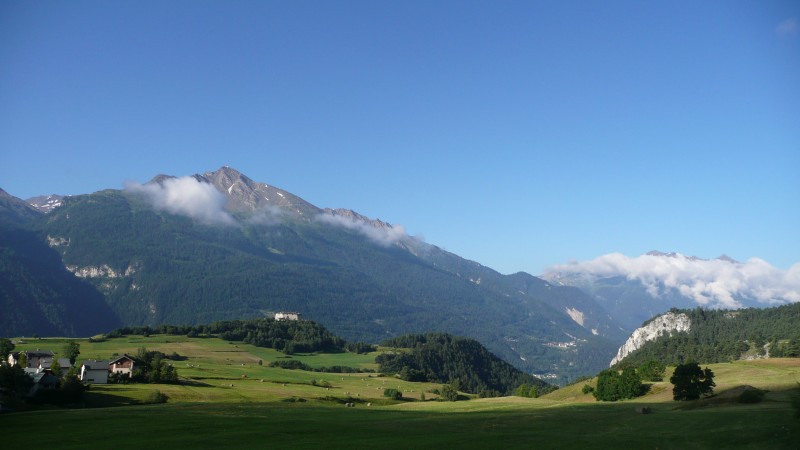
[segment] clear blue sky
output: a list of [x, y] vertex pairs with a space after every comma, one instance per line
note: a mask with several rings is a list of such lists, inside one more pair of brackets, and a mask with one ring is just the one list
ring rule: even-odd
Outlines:
[[523, 270], [537, 275], [549, 265], [618, 251], [632, 256], [654, 249], [711, 257], [724, 253], [741, 260], [757, 256], [785, 269], [800, 259], [800, 2], [794, 1], [405, 1], [69, 1], [0, 1], [0, 187], [21, 198], [50, 193], [77, 194], [122, 187], [124, 180], [144, 182], [156, 174], [191, 175], [230, 165], [254, 179], [286, 189], [321, 207], [344, 207], [405, 227], [434, 244], [505, 273]]

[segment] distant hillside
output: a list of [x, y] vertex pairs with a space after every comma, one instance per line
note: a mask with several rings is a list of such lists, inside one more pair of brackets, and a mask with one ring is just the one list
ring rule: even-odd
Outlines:
[[121, 325], [121, 321], [104, 300], [103, 295], [95, 287], [66, 270], [57, 252], [49, 247], [33, 232], [0, 225], [0, 336], [90, 336], [107, 331]]
[[763, 309], [753, 308], [732, 311], [720, 310], [705, 310], [698, 308], [690, 310], [673, 310], [673, 313], [682, 313], [689, 317], [690, 323], [689, 331], [675, 333], [671, 336], [665, 335], [645, 343], [637, 350], [632, 352], [619, 363], [620, 366], [632, 365], [637, 366], [649, 360], [658, 360], [668, 365], [674, 365], [689, 361], [701, 363], [712, 363], [732, 361], [745, 357], [800, 357], [800, 303]]
[[62, 205], [21, 224], [59, 253], [64, 267], [99, 290], [115, 314], [128, 326], [174, 323], [199, 324], [222, 320], [264, 317], [279, 311], [297, 311], [350, 341], [376, 342], [406, 333], [443, 332], [472, 337], [517, 367], [562, 382], [603, 368], [626, 335], [592, 298], [572, 287], [557, 286], [527, 274], [507, 276], [407, 235], [403, 228], [344, 209], [321, 209], [282, 189], [251, 180], [232, 168], [224, 167], [216, 171], [182, 178], [160, 175], [145, 185], [132, 183], [123, 190], [111, 190], [62, 198]]
[[426, 381], [444, 383], [449, 383], [456, 380], [463, 391], [473, 393], [494, 392], [498, 394], [510, 395], [514, 389], [523, 384], [537, 387], [541, 394], [552, 389], [548, 384], [515, 368], [492, 354], [475, 340], [434, 333], [421, 335], [406, 335], [385, 341], [380, 345], [397, 348], [410, 349], [410, 352], [403, 351], [382, 354], [376, 360], [380, 365], [380, 372], [387, 374], [396, 374], [408, 381]]

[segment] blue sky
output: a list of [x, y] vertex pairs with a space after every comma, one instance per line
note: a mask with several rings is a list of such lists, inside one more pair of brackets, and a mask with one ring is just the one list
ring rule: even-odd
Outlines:
[[256, 180], [281, 187], [321, 207], [345, 207], [404, 227], [427, 241], [505, 273], [523, 270], [537, 275], [550, 265], [617, 252], [633, 256], [655, 249], [712, 258], [724, 253], [741, 260], [757, 256], [786, 269], [800, 259], [800, 1], [589, 2], [349, 1], [0, 2], [0, 187], [21, 198], [50, 193], [77, 194], [122, 187], [126, 180], [145, 182], [156, 174], [189, 175], [231, 165]]

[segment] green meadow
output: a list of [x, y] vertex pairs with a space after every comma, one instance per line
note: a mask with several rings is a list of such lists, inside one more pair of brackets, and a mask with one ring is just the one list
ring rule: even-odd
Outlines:
[[[411, 383], [373, 373], [323, 373], [269, 368], [268, 363], [289, 357], [273, 350], [211, 338], [188, 338], [184, 336], [132, 336], [100, 342], [81, 341], [80, 358], [106, 359], [115, 354], [135, 353], [140, 346], [187, 358], [174, 362], [182, 382], [176, 385], [94, 385], [87, 393], [84, 407], [76, 409], [47, 408], [0, 415], [3, 448], [22, 448], [32, 443], [64, 449], [147, 448], [213, 449], [222, 448], [512, 448], [604, 449], [622, 446], [627, 449], [703, 449], [707, 448], [800, 449], [800, 420], [791, 404], [800, 380], [800, 359], [770, 359], [709, 365], [716, 375], [715, 396], [694, 402], [673, 402], [669, 382], [652, 383], [648, 394], [635, 400], [612, 403], [595, 402], [592, 396], [580, 393], [584, 382], [569, 386], [537, 399], [510, 397], [441, 402], [429, 391], [441, 385], [426, 383]], [[373, 355], [342, 354], [291, 355], [311, 367], [342, 366], [376, 369]], [[66, 340], [42, 339], [19, 344], [16, 349], [50, 349], [58, 353]], [[761, 403], [747, 404], [736, 401], [744, 385], [767, 391]], [[156, 388], [170, 397], [166, 404], [142, 404]], [[382, 396], [384, 388], [401, 389], [403, 401], [389, 401]], [[637, 414], [636, 408], [649, 406], [651, 414]]]

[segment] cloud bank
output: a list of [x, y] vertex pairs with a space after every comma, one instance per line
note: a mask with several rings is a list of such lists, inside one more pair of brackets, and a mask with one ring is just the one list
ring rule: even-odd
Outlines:
[[554, 266], [550, 271], [563, 273], [582, 274], [597, 278], [620, 276], [641, 282], [651, 296], [657, 297], [667, 290], [675, 290], [697, 302], [701, 306], [715, 308], [741, 308], [743, 299], [764, 304], [780, 304], [800, 301], [800, 262], [787, 270], [782, 270], [757, 257], [742, 263], [722, 259], [706, 260], [691, 258], [680, 254], [668, 255], [643, 255], [633, 258], [617, 253], [600, 256], [593, 260]]
[[409, 243], [410, 242], [418, 242], [420, 238], [408, 236], [404, 226], [400, 225], [392, 225], [377, 221], [373, 222], [355, 219], [351, 217], [327, 213], [323, 213], [316, 216], [316, 220], [325, 223], [356, 231], [375, 243], [384, 247], [388, 247], [399, 242]]
[[177, 215], [189, 217], [202, 223], [216, 225], [235, 225], [236, 221], [224, 208], [227, 201], [226, 197], [210, 184], [198, 181], [195, 177], [168, 178], [158, 183], [141, 184], [132, 182], [126, 183], [125, 190], [132, 193], [136, 193], [144, 195], [155, 209]]

